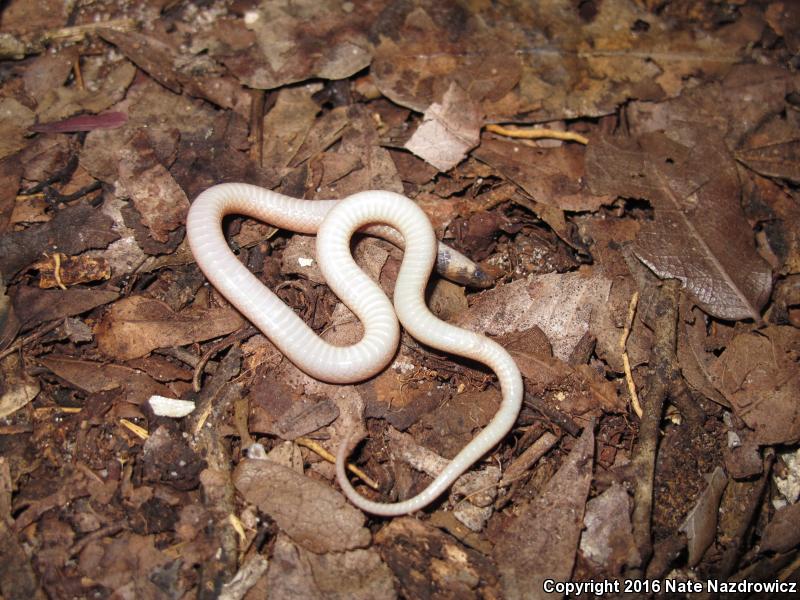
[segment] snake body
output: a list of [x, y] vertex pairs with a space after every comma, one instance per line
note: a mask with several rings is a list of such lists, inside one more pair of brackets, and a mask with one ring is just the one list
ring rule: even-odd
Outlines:
[[[523, 392], [521, 375], [513, 359], [501, 346], [486, 337], [441, 321], [428, 310], [424, 297], [425, 286], [437, 256], [437, 240], [427, 216], [414, 202], [399, 194], [383, 191], [360, 192], [341, 200], [303, 201], [248, 184], [220, 184], [203, 191], [193, 202], [187, 218], [187, 238], [198, 265], [211, 283], [279, 348], [297, 366], [311, 376], [332, 383], [352, 383], [366, 379], [383, 369], [394, 355], [399, 339], [398, 320], [414, 338], [432, 347], [484, 363], [496, 372], [504, 398], [494, 418], [419, 495], [398, 503], [379, 503], [360, 496], [348, 481], [344, 466], [349, 444], [346, 439], [339, 448], [336, 467], [339, 484], [350, 501], [364, 511], [385, 516], [405, 514], [423, 508], [445, 491], [456, 479], [506, 435], [518, 416]], [[222, 217], [231, 213], [248, 215], [282, 228], [304, 233], [317, 233], [317, 260], [328, 285], [362, 322], [365, 333], [360, 341], [346, 348], [329, 344], [310, 329], [300, 318], [238, 261], [228, 246], [221, 229]], [[379, 286], [353, 262], [349, 242], [354, 232], [376, 224], [388, 225], [400, 234], [405, 250], [394, 293], [394, 308]], [[375, 233], [391, 238], [396, 234], [378, 228]]]

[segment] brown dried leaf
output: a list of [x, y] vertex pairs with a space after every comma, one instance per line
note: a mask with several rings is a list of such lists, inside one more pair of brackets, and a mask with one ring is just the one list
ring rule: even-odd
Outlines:
[[709, 370], [716, 359], [715, 355], [707, 350], [706, 317], [698, 308], [694, 308], [689, 315], [684, 314], [687, 308], [685, 304], [681, 308], [681, 318], [678, 324], [678, 336], [677, 355], [682, 374], [689, 386], [701, 393], [706, 397], [724, 406], [730, 405], [713, 385]]
[[575, 346], [589, 329], [595, 314], [609, 309], [607, 302], [611, 285], [610, 280], [597, 270], [585, 267], [576, 272], [561, 274], [554, 273], [530, 277], [478, 294], [468, 312], [457, 320], [457, 325], [492, 335], [501, 335], [516, 331], [523, 331], [537, 326], [544, 331], [553, 347], [553, 355], [566, 362]]
[[792, 140], [787, 142], [770, 144], [758, 147], [739, 150], [735, 155], [737, 159], [755, 171], [763, 175], [785, 179], [794, 183], [800, 183], [800, 140]]
[[263, 122], [264, 136], [262, 150], [264, 165], [268, 170], [275, 172], [278, 177], [282, 177], [288, 172], [289, 167], [315, 123], [316, 116], [320, 111], [320, 107], [311, 97], [321, 89], [321, 85], [317, 83], [294, 87], [283, 88], [278, 92], [275, 104], [264, 117]]
[[444, 94], [441, 103], [435, 102], [428, 106], [423, 116], [423, 121], [405, 145], [406, 148], [441, 171], [448, 171], [464, 159], [468, 151], [477, 146], [480, 141], [480, 131], [482, 124], [482, 117], [479, 107], [457, 83], [453, 82]]
[[47, 135], [40, 135], [35, 137], [19, 155], [21, 161], [24, 167], [24, 179], [34, 182], [41, 182], [50, 179], [67, 171], [69, 162], [77, 154], [78, 144], [67, 136]]
[[20, 323], [15, 311], [11, 298], [6, 292], [6, 286], [1, 272], [0, 275], [0, 350], [4, 350], [13, 341], [20, 329]]
[[0, 160], [16, 152], [24, 147], [26, 143], [25, 138], [28, 128], [34, 121], [34, 113], [16, 100], [10, 97], [0, 98]]
[[303, 547], [318, 554], [326, 552], [339, 552], [367, 546], [371, 538], [369, 531], [364, 527], [365, 515], [349, 504], [343, 496], [328, 485], [299, 474], [288, 468], [268, 460], [244, 460], [237, 467], [233, 475], [234, 485], [248, 502], [256, 505], [275, 520], [282, 531]]
[[613, 199], [603, 195], [593, 195], [588, 189], [584, 175], [584, 149], [569, 145], [563, 145], [557, 148], [536, 148], [516, 142], [503, 141], [486, 137], [472, 154], [476, 158], [497, 170], [505, 177], [520, 187], [538, 203], [569, 211], [595, 211], [603, 204], [610, 204]]
[[90, 282], [108, 280], [111, 276], [111, 270], [108, 262], [105, 258], [82, 255], [77, 257], [62, 256], [59, 260], [59, 280], [55, 276], [55, 260], [52, 258], [32, 264], [32, 268], [39, 270], [39, 287], [43, 289], [52, 289], [62, 285], [67, 286]]
[[538, 598], [548, 597], [543, 591], [544, 579], [568, 580], [572, 572], [584, 519], [584, 512], [591, 482], [594, 451], [594, 437], [592, 427], [587, 427], [558, 471], [550, 480], [537, 498], [523, 506], [517, 517], [513, 518], [496, 546], [496, 558], [505, 595], [507, 599]]
[[409, 517], [402, 517], [392, 521], [377, 534], [375, 540], [380, 546], [381, 555], [395, 575], [401, 596], [407, 598], [472, 598], [477, 597], [500, 598], [497, 572], [492, 562], [479, 552], [461, 544], [457, 540], [425, 522]]
[[708, 478], [709, 482], [707, 487], [701, 494], [679, 530], [687, 534], [689, 554], [688, 562], [691, 567], [698, 564], [706, 550], [715, 539], [717, 532], [717, 519], [722, 495], [728, 483], [728, 479], [721, 467], [717, 467]]
[[356, 10], [343, 10], [341, 3], [334, 0], [297, 0], [261, 3], [258, 9], [252, 11], [247, 22], [238, 19], [216, 24], [215, 28], [208, 32], [211, 56], [221, 60], [241, 82], [251, 88], [271, 89], [316, 77], [326, 79], [344, 79], [370, 65], [372, 46], [367, 36], [368, 27], [382, 7], [378, 2], [359, 3]]
[[793, 504], [779, 509], [765, 528], [761, 538], [760, 551], [788, 552], [800, 546], [800, 501]]
[[53, 29], [65, 26], [69, 17], [69, 8], [57, 0], [43, 0], [34, 4], [23, 0], [12, 0], [3, 6], [3, 30], [19, 35], [31, 34], [44, 32], [48, 29]]
[[318, 430], [332, 423], [339, 415], [338, 407], [329, 399], [321, 399], [317, 401], [304, 397], [298, 402], [293, 402], [287, 411], [282, 414], [276, 420], [272, 430], [274, 434], [285, 440], [292, 440]]
[[372, 549], [315, 554], [291, 542], [286, 536], [279, 534], [274, 545], [267, 575], [267, 585], [270, 600], [293, 600], [297, 598], [318, 599], [390, 600], [396, 597], [393, 586], [392, 575], [376, 550]]
[[75, 86], [54, 88], [41, 99], [37, 107], [37, 115], [39, 122], [48, 123], [61, 120], [81, 112], [98, 113], [106, 110], [112, 105], [122, 99], [128, 87], [132, 82], [136, 72], [135, 66], [122, 58], [122, 62], [113, 66], [109, 73], [105, 73], [98, 77], [97, 90], [88, 87], [82, 88]]
[[181, 84], [175, 72], [174, 64], [177, 57], [177, 51], [162, 39], [133, 31], [116, 31], [112, 29], [101, 29], [97, 32], [102, 38], [114, 45], [130, 60], [154, 79], [174, 93], [181, 93]]
[[[342, 139], [336, 152], [348, 157], [350, 163], [350, 157], [356, 157], [359, 168], [349, 171], [323, 189], [314, 188], [310, 193], [319, 198], [339, 198], [369, 189], [377, 189], [404, 193], [404, 189], [395, 165], [388, 151], [380, 146], [375, 123], [368, 110], [361, 106], [352, 106], [347, 110], [348, 127], [342, 132], [331, 132], [336, 135], [341, 134]], [[302, 156], [306, 149], [301, 147], [298, 158]], [[338, 119], [334, 124], [342, 124]]]
[[622, 484], [614, 482], [611, 487], [587, 503], [584, 519], [585, 529], [581, 536], [580, 549], [583, 556], [602, 568], [604, 573], [619, 575], [625, 567], [638, 567], [641, 560], [633, 535], [630, 516], [633, 502]]
[[[113, 107], [113, 111], [124, 112], [129, 116], [125, 126], [114, 129], [97, 129], [87, 135], [80, 157], [81, 165], [95, 177], [113, 186], [119, 176], [119, 155], [139, 132], [147, 134], [150, 146], [161, 164], [169, 164], [174, 161], [180, 140], [188, 146], [181, 156], [192, 165], [196, 160], [202, 164], [197, 166], [203, 177], [193, 173], [188, 179], [193, 185], [185, 187], [187, 193], [198, 193], [203, 188], [223, 180], [217, 173], [216, 168], [227, 170], [226, 175], [241, 180], [241, 173], [234, 172], [231, 163], [247, 162], [246, 156], [231, 152], [220, 152], [218, 148], [210, 147], [221, 135], [223, 140], [231, 136], [227, 116], [222, 116], [223, 121], [215, 123], [215, 111], [205, 103], [182, 95], [176, 95], [149, 79], [132, 87], [124, 99]], [[197, 158], [213, 151], [215, 158]], [[258, 179], [253, 178], [254, 183], [261, 183]]]
[[107, 247], [110, 242], [116, 240], [119, 236], [111, 230], [112, 222], [110, 218], [90, 206], [80, 204], [57, 211], [49, 223], [18, 232], [10, 232], [0, 236], [0, 272], [8, 278], [36, 260], [45, 252], [57, 251], [70, 255], [78, 254], [86, 249]]
[[740, 187], [735, 165], [721, 141], [712, 131], [707, 131], [706, 136], [691, 147], [677, 144], [663, 134], [646, 134], [637, 139], [601, 138], [592, 141], [587, 153], [587, 172], [593, 192], [648, 199], [655, 208], [655, 219], [643, 223], [635, 247], [636, 255], [660, 277], [680, 279], [698, 304], [712, 315], [726, 319], [759, 318], [761, 308], [769, 296], [772, 276], [769, 267], [755, 250], [752, 231], [739, 206]]
[[[386, 15], [376, 26], [381, 37], [376, 49], [371, 70], [375, 83], [383, 94], [394, 102], [420, 112], [424, 111], [455, 82], [471, 93], [472, 97], [479, 102], [488, 96], [494, 100], [499, 100], [519, 82], [520, 66], [517, 60], [508, 60], [515, 53], [507, 44], [505, 36], [492, 36], [478, 20], [458, 11], [452, 4], [444, 3], [443, 12], [451, 11], [452, 15], [436, 14], [434, 7], [427, 3], [422, 6], [407, 5]], [[460, 22], [458, 36], [450, 35], [443, 30], [448, 22]], [[440, 22], [433, 22], [437, 16]]]
[[39, 99], [55, 86], [63, 85], [72, 71], [74, 61], [78, 59], [79, 53], [77, 45], [71, 47], [61, 48], [55, 53], [47, 52], [32, 58], [28, 68], [23, 72], [22, 77], [25, 87], [25, 91], [30, 98]]
[[243, 321], [238, 312], [231, 308], [191, 309], [176, 313], [165, 303], [140, 296], [134, 296], [125, 298], [113, 304], [96, 326], [95, 333], [99, 350], [107, 356], [120, 360], [126, 360], [141, 357], [157, 348], [180, 346], [228, 334], [242, 326]]
[[515, 360], [529, 387], [529, 392], [540, 397], [554, 408], [574, 417], [583, 417], [585, 421], [590, 416], [600, 417], [603, 412], [620, 413], [626, 411], [626, 403], [620, 396], [615, 385], [607, 380], [590, 366], [585, 364], [573, 366], [566, 362], [552, 356], [545, 334], [536, 326], [528, 330], [507, 334], [497, 340], [506, 348]]
[[[730, 41], [720, 36], [697, 36], [688, 31], [677, 31], [645, 9], [625, 0], [609, 0], [593, 5], [598, 12], [587, 22], [576, 7], [567, 9], [559, 2], [487, 4], [467, 9], [459, 3], [431, 1], [398, 5], [376, 22], [373, 30], [379, 39], [371, 71], [379, 90], [392, 101], [422, 112], [455, 81], [481, 105], [489, 121], [547, 121], [584, 116], [597, 116], [615, 111], [620, 103], [631, 97], [651, 100], [679, 93], [687, 76], [697, 72], [719, 73], [737, 61], [747, 41]], [[637, 30], [637, 22], [648, 23], [645, 31]]]
[[[343, 135], [345, 130], [350, 123], [350, 110], [346, 107], [340, 106], [326, 112], [315, 121], [303, 140], [299, 149], [294, 154], [289, 166], [295, 167], [307, 160], [320, 154], [335, 143]], [[343, 155], [348, 159], [343, 162], [352, 164], [354, 157]], [[352, 169], [343, 169], [338, 169], [342, 176]], [[326, 175], [327, 179], [331, 181], [339, 177]], [[359, 115], [356, 110], [355, 115]]]
[[169, 235], [184, 223], [189, 206], [189, 201], [184, 192], [161, 163], [145, 132], [136, 133], [120, 154], [118, 167], [120, 187], [116, 193], [129, 197], [132, 201], [142, 219], [142, 223], [148, 228], [151, 236], [158, 242], [165, 243], [171, 239]]
[[7, 417], [35, 399], [41, 389], [39, 380], [31, 377], [24, 371], [21, 359], [15, 353], [0, 361], [0, 419]]
[[704, 137], [708, 128], [716, 130], [719, 136], [723, 136], [729, 149], [740, 148], [746, 136], [759, 126], [769, 120], [771, 115], [780, 115], [786, 108], [786, 97], [800, 89], [800, 76], [781, 67], [775, 67], [759, 64], [741, 64], [733, 67], [722, 81], [711, 81], [684, 91], [679, 97], [662, 102], [632, 102], [626, 111], [632, 136], [663, 131], [672, 139], [686, 146], [692, 146]]
[[0, 235], [7, 231], [16, 205], [16, 197], [19, 190], [23, 168], [18, 156], [13, 156], [0, 160]]
[[124, 531], [120, 536], [109, 538], [98, 538], [91, 541], [83, 547], [78, 560], [80, 572], [107, 588], [117, 591], [118, 595], [124, 597], [128, 596], [145, 599], [163, 597], [163, 592], [149, 578], [157, 573], [157, 569], [171, 560], [169, 556], [156, 548], [154, 536], [141, 536]]
[[731, 342], [710, 370], [715, 385], [731, 404], [735, 413], [754, 431], [756, 441], [763, 445], [796, 442], [800, 437], [800, 406], [797, 401], [800, 396], [800, 371], [797, 367], [800, 353], [800, 331], [790, 326], [770, 326], [761, 330], [738, 334]]
[[37, 575], [33, 568], [30, 558], [19, 538], [16, 530], [8, 526], [6, 522], [10, 517], [4, 514], [0, 520], [0, 582], [0, 593], [9, 598], [27, 598], [33, 600], [44, 600], [48, 597], [43, 591]]
[[159, 383], [146, 374], [137, 369], [120, 365], [101, 363], [64, 356], [50, 355], [39, 359], [41, 363], [55, 374], [75, 388], [90, 393], [96, 393], [115, 389], [119, 389], [118, 397], [132, 404], [138, 405], [144, 403], [151, 395], [171, 396], [170, 389]]
[[113, 291], [75, 288], [67, 290], [43, 290], [29, 286], [18, 286], [15, 291], [13, 297], [14, 306], [23, 330], [28, 330], [43, 322], [78, 315], [113, 301], [119, 297], [119, 293]]

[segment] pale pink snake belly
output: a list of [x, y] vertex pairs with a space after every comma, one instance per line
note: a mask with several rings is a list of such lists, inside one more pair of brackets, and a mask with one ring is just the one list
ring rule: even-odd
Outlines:
[[[395, 353], [399, 339], [398, 319], [414, 338], [434, 348], [485, 363], [496, 373], [504, 396], [499, 410], [491, 421], [420, 494], [402, 502], [383, 503], [367, 500], [356, 492], [345, 476], [346, 440], [339, 448], [336, 467], [339, 484], [352, 503], [366, 512], [387, 516], [406, 514], [427, 506], [508, 433], [517, 418], [523, 395], [521, 375], [513, 359], [500, 345], [481, 335], [451, 325], [435, 317], [425, 305], [424, 290], [436, 257], [437, 241], [427, 216], [415, 203], [402, 195], [383, 191], [360, 192], [340, 201], [311, 201], [294, 199], [259, 187], [243, 184], [220, 184], [202, 192], [192, 204], [187, 220], [187, 237], [196, 261], [211, 283], [256, 326], [298, 367], [315, 378], [333, 383], [352, 383], [371, 377], [386, 366]], [[281, 228], [304, 233], [317, 233], [317, 260], [328, 285], [362, 322], [365, 334], [358, 343], [345, 347], [334, 346], [321, 339], [300, 318], [238, 261], [228, 246], [221, 229], [222, 217], [231, 213], [249, 215]], [[350, 238], [359, 228], [383, 223], [401, 232], [405, 250], [394, 294], [394, 308], [379, 286], [356, 265], [350, 253]]]

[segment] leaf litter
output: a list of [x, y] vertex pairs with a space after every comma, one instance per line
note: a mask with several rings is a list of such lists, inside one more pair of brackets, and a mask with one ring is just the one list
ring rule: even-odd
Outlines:
[[[43, 4], [12, 0], [0, 12], [0, 564], [0, 595], [7, 597], [182, 597], [213, 589], [238, 598], [541, 597], [543, 580], [659, 579], [772, 581], [797, 577], [797, 497], [780, 493], [797, 473], [800, 298], [797, 169], [800, 132], [796, 10], [791, 3], [516, 2], [188, 2]], [[364, 438], [351, 458], [354, 485], [371, 500], [394, 501], [416, 494], [493, 415], [500, 396], [485, 367], [423, 347], [406, 334], [389, 368], [352, 387], [324, 384], [301, 373], [204, 281], [183, 239], [186, 210], [199, 191], [224, 181], [244, 181], [306, 198], [335, 198], [372, 188], [404, 193], [424, 207], [441, 239], [471, 257], [490, 278], [472, 288], [433, 276], [428, 303], [441, 318], [494, 337], [511, 352], [525, 377], [525, 403], [513, 432], [432, 506], [414, 516], [379, 520], [354, 509], [337, 490], [328, 456], [354, 430]], [[362, 327], [328, 290], [316, 268], [313, 239], [233, 216], [224, 229], [239, 258], [321, 335], [337, 345], [358, 340]], [[391, 297], [402, 254], [390, 245], [366, 237], [354, 243], [355, 258]], [[158, 402], [180, 400], [183, 417], [165, 417]], [[547, 129], [552, 140], [530, 139], [529, 125]]]

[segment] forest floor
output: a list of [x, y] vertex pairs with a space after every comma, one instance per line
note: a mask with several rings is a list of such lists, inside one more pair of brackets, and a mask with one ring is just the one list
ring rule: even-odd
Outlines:
[[[0, 8], [0, 600], [43, 598], [537, 598], [549, 595], [546, 582], [610, 582], [582, 590], [612, 597], [776, 597], [800, 576], [800, 57], [800, 3], [784, 1], [614, 0], [559, 2], [256, 0], [9, 1]], [[492, 419], [503, 397], [492, 372], [483, 365], [421, 345], [405, 332], [391, 365], [365, 382], [325, 384], [302, 372], [205, 280], [185, 240], [186, 214], [196, 195], [221, 182], [247, 182], [297, 198], [338, 199], [370, 188], [402, 193], [424, 208], [439, 238], [475, 262], [466, 272], [433, 274], [426, 297], [437, 317], [491, 337], [511, 352], [525, 380], [524, 406], [511, 432], [436, 502], [409, 517], [381, 518], [358, 511], [341, 493], [330, 456], [353, 430], [364, 438], [349, 457], [359, 493], [388, 503], [414, 496]], [[314, 238], [239, 215], [225, 220], [225, 234], [237, 257], [322, 337], [339, 346], [359, 339], [362, 326], [329, 290], [315, 260]], [[383, 240], [364, 236], [353, 243], [356, 260], [391, 297], [403, 253]]]

